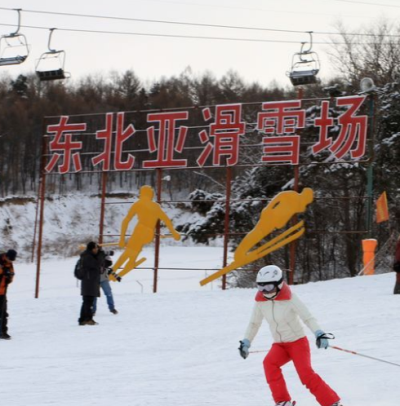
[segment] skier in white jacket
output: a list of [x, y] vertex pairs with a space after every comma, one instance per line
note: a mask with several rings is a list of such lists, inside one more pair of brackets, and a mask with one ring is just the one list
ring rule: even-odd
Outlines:
[[309, 342], [304, 332], [300, 318], [315, 335], [318, 348], [328, 348], [329, 344], [327, 335], [321, 329], [316, 320], [306, 307], [283, 280], [283, 274], [281, 269], [273, 264], [260, 269], [256, 279], [258, 290], [256, 301], [248, 328], [243, 339], [240, 343], [239, 352], [245, 360], [249, 354], [249, 348], [264, 319], [268, 321], [274, 342], [263, 363], [266, 377], [276, 406], [294, 406], [295, 402], [292, 402], [282, 372], [281, 367], [289, 361], [293, 362], [301, 381], [315, 397], [321, 406], [342, 406], [340, 398], [322, 379], [312, 368]]

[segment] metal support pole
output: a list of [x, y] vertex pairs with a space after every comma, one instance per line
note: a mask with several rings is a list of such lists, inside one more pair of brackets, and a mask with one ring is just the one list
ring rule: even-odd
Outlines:
[[99, 244], [103, 244], [104, 225], [105, 205], [106, 186], [107, 182], [107, 172], [103, 171], [102, 174], [102, 179], [101, 200], [101, 208], [100, 215], [99, 236]]
[[[296, 252], [297, 242], [295, 239], [294, 241], [290, 243], [290, 265], [289, 267], [291, 271], [288, 276], [288, 284], [291, 285], [294, 283], [294, 278], [296, 262]], [[298, 193], [299, 173], [299, 167], [295, 165], [294, 172], [294, 181], [293, 190]], [[291, 221], [292, 226], [293, 225], [297, 223], [297, 215], [295, 215]]]
[[367, 238], [371, 238], [372, 234], [372, 228], [373, 206], [373, 171], [372, 162], [368, 164], [367, 173], [367, 215], [366, 222]]
[[[296, 263], [296, 252], [297, 242], [295, 239], [290, 245], [290, 261], [289, 265], [290, 271], [288, 277], [288, 282], [291, 286], [294, 282], [294, 278]], [[298, 193], [299, 186], [298, 188], [299, 182], [299, 167], [297, 164], [294, 168], [294, 181], [293, 190]], [[298, 91], [298, 99], [301, 100], [303, 99], [303, 88], [299, 86]], [[294, 216], [291, 222], [292, 226], [297, 223], [297, 216]]]
[[36, 243], [37, 227], [39, 212], [40, 203], [41, 187], [42, 187], [41, 176], [39, 175], [38, 185], [37, 200], [35, 215], [34, 232], [33, 238], [32, 245], [31, 262], [34, 262], [34, 259], [36, 247]]
[[[153, 291], [153, 293], [157, 293], [158, 273], [159, 263], [160, 241], [160, 235], [161, 229], [160, 220], [158, 220], [156, 227], [155, 249], [154, 268]], [[161, 168], [157, 168], [157, 201], [160, 205], [161, 200], [162, 190], [162, 170]]]
[[369, 151], [369, 161], [367, 169], [367, 191], [366, 214], [366, 221], [367, 239], [372, 237], [373, 211], [373, 171], [374, 149], [374, 96], [370, 94], [369, 99], [369, 129], [370, 137], [368, 149]]
[[36, 277], [35, 294], [35, 298], [39, 297], [40, 272], [41, 262], [41, 257], [42, 245], [43, 233], [44, 211], [45, 198], [46, 180], [45, 166], [46, 162], [46, 158], [45, 157], [47, 149], [47, 139], [46, 135], [43, 135], [42, 142], [42, 152], [40, 172], [41, 179], [40, 180], [41, 185], [40, 190], [40, 194], [39, 198], [40, 202], [39, 230], [37, 253], [37, 262]]
[[[231, 167], [227, 166], [226, 171], [226, 196], [225, 207], [224, 230], [224, 237], [223, 260], [223, 268], [227, 267], [228, 257], [228, 253], [229, 231], [229, 225], [230, 205], [231, 191], [232, 171]], [[222, 289], [226, 291], [226, 275], [223, 275], [222, 280]]]

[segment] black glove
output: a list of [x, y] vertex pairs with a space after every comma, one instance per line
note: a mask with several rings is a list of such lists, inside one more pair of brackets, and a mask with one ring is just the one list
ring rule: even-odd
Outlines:
[[119, 282], [121, 282], [122, 278], [115, 273], [112, 269], [113, 268], [109, 268], [108, 270], [107, 268], [107, 275], [111, 275]]

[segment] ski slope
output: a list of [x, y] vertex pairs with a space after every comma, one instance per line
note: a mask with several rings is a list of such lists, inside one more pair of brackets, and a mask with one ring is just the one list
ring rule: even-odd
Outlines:
[[[121, 283], [112, 285], [119, 315], [113, 315], [108, 311], [104, 297], [100, 298], [96, 319], [98, 326], [77, 326], [81, 300], [76, 282], [72, 275], [75, 259], [43, 261], [40, 283], [40, 299], [34, 299], [36, 265], [16, 263], [16, 279], [9, 289], [9, 332], [14, 338], [10, 341], [0, 340], [0, 405], [5, 406], [77, 405], [82, 406], [274, 406], [261, 368], [264, 353], [253, 353], [246, 361], [239, 357], [237, 348], [246, 328], [254, 301], [255, 289], [236, 289], [221, 291], [218, 282], [201, 288], [198, 281], [206, 276], [204, 271], [164, 271], [160, 273], [158, 294], [152, 294], [152, 272], [147, 270], [135, 270]], [[391, 274], [353, 278], [295, 286], [294, 290], [309, 307], [325, 330], [336, 335], [335, 345], [400, 364], [400, 295], [392, 295], [395, 276]], [[312, 344], [313, 368], [341, 395], [344, 406], [397, 406], [400, 398], [400, 368], [332, 349], [319, 350]], [[162, 247], [162, 266], [213, 267], [218, 267], [222, 263], [220, 247]], [[291, 364], [284, 367], [289, 389], [299, 406], [316, 406], [317, 402], [301, 384]], [[263, 324], [251, 350], [263, 350], [270, 348], [271, 340], [267, 324]], [[142, 266], [152, 266], [152, 248], [146, 251], [149, 261]], [[308, 337], [314, 343], [313, 334], [307, 330]]]

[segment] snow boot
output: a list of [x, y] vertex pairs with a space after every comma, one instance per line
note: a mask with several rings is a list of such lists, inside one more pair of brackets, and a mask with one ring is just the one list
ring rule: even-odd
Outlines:
[[100, 323], [98, 323], [93, 320], [90, 320], [86, 322], [86, 325], [97, 325]]
[[9, 340], [11, 339], [11, 336], [7, 333], [3, 333], [1, 334], [0, 335], [0, 339]]
[[113, 309], [109, 311], [114, 314], [118, 314], [118, 311], [116, 309]]

